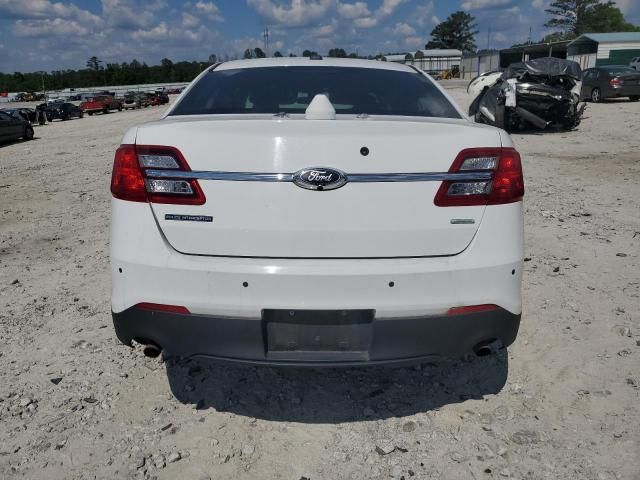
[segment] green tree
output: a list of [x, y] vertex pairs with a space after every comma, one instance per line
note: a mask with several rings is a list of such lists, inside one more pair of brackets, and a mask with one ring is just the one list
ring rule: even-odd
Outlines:
[[278, 51], [276, 51], [273, 56], [278, 58], [284, 56]]
[[617, 8], [613, 2], [595, 4], [587, 13], [585, 23], [585, 30], [581, 33], [588, 33], [586, 32], [597, 33], [618, 32], [627, 31], [640, 31], [640, 28], [626, 21], [623, 14], [619, 8]]
[[253, 53], [251, 49], [246, 49], [243, 55], [244, 60], [245, 59], [249, 59], [253, 58]]
[[347, 54], [345, 50], [341, 48], [334, 48], [329, 50], [328, 55], [329, 57], [336, 58], [346, 58]]
[[313, 51], [306, 49], [305, 49], [302, 54], [303, 57], [307, 57], [316, 56], [319, 54], [315, 51]]
[[266, 55], [262, 49], [258, 47], [255, 47], [253, 51], [256, 59], [257, 58], [265, 58], [266, 56]]
[[86, 63], [86, 67], [90, 70], [96, 72], [100, 70], [101, 68], [102, 61], [97, 58], [96, 56], [93, 56], [88, 59]]
[[470, 14], [462, 11], [458, 11], [453, 13], [444, 21], [436, 26], [431, 33], [432, 39], [425, 46], [426, 49], [437, 48], [457, 49], [465, 52], [471, 52], [476, 51], [475, 36], [478, 32], [476, 29], [475, 18]]
[[549, 21], [545, 23], [545, 27], [559, 29], [569, 37], [574, 37], [584, 32], [584, 28], [588, 11], [601, 1], [597, 0], [553, 0], [545, 11], [552, 17]]
[[638, 31], [638, 27], [626, 22], [622, 13], [615, 5], [613, 1], [602, 2], [598, 0], [554, 0], [546, 11], [552, 17], [544, 26], [559, 29], [555, 34], [557, 38], [570, 39], [585, 33], [600, 33], [618, 31]]

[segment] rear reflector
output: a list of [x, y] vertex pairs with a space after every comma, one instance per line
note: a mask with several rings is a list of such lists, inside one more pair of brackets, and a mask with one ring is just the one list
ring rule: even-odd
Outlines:
[[190, 311], [186, 307], [182, 306], [171, 305], [151, 303], [140, 303], [134, 306], [136, 308], [144, 310], [166, 312], [171, 313], [186, 314], [190, 314]]
[[497, 310], [499, 307], [493, 304], [480, 304], [482, 305], [477, 305], [457, 307], [452, 308], [448, 310], [447, 315], [457, 315], [469, 313], [473, 313], [490, 311]]
[[449, 171], [450, 173], [471, 172], [492, 172], [492, 178], [488, 181], [444, 181], [438, 191], [434, 200], [435, 205], [443, 207], [458, 206], [493, 205], [512, 203], [521, 200], [524, 195], [524, 184], [520, 156], [514, 148], [474, 148], [461, 151], [454, 161]]
[[191, 180], [164, 178], [153, 178], [148, 175], [148, 170], [163, 170], [165, 174], [169, 174], [173, 171], [178, 172], [190, 171], [189, 166], [179, 150], [173, 147], [163, 146], [135, 145], [121, 145], [116, 152], [112, 174], [111, 191], [114, 197], [123, 200], [138, 202], [145, 202], [171, 204], [201, 205], [205, 203], [206, 199], [197, 181]]
[[609, 85], [612, 87], [619, 87], [621, 84], [622, 83], [620, 79], [618, 78], [613, 78], [609, 81]]

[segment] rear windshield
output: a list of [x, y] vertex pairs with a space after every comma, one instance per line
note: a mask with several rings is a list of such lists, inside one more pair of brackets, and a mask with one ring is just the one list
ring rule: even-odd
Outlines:
[[634, 73], [637, 71], [630, 67], [620, 66], [616, 66], [618, 67], [608, 67], [607, 70], [610, 73], [616, 74], [630, 72]]
[[360, 114], [462, 118], [453, 106], [429, 79], [418, 73], [366, 68], [342, 67], [257, 67], [252, 68], [212, 71], [197, 82], [171, 113], [171, 115], [224, 114], [251, 114], [304, 113], [315, 94], [324, 94], [328, 96], [338, 114]]

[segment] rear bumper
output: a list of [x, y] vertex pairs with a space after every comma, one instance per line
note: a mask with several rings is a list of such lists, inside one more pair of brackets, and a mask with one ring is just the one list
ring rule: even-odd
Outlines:
[[630, 86], [624, 86], [616, 88], [609, 87], [605, 94], [605, 98], [637, 96], [640, 96], [640, 85], [634, 85]]
[[[181, 254], [172, 249], [159, 232], [149, 205], [113, 199], [113, 217], [111, 243], [112, 292], [112, 311], [118, 313], [144, 302], [183, 306], [193, 313], [207, 316], [256, 319], [267, 309], [320, 310], [345, 310], [374, 309], [376, 319], [394, 319], [444, 315], [450, 308], [468, 305], [494, 304], [514, 314], [521, 314], [521, 286], [523, 249], [522, 203], [516, 203], [487, 209], [476, 237], [463, 253], [451, 257], [379, 259], [286, 259], [209, 257]], [[363, 234], [363, 242], [369, 239]]]
[[364, 347], [356, 351], [317, 351], [299, 350], [293, 345], [289, 351], [272, 351], [267, 318], [234, 318], [205, 315], [191, 315], [152, 311], [132, 307], [119, 313], [113, 313], [113, 320], [117, 337], [125, 344], [130, 345], [132, 340], [153, 342], [161, 346], [166, 355], [201, 356], [227, 362], [255, 364], [302, 366], [347, 366], [413, 363], [443, 357], [472, 353], [477, 345], [497, 341], [506, 347], [515, 341], [521, 317], [501, 308], [490, 311], [406, 318], [375, 318], [359, 331], [357, 342]]

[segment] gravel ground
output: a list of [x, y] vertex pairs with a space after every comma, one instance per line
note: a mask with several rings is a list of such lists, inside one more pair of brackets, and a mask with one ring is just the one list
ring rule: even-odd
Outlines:
[[[199, 361], [149, 359], [117, 342], [110, 322], [108, 263], [109, 183], [113, 153], [127, 127], [159, 117], [159, 108], [116, 113], [36, 127], [36, 140], [0, 146], [0, 477], [38, 479], [251, 479], [417, 478], [422, 479], [640, 479], [640, 279], [638, 258], [640, 251], [640, 104], [621, 101], [589, 106], [583, 123], [575, 132], [513, 135], [526, 169], [526, 251], [523, 324], [514, 346], [491, 357], [449, 360], [436, 365], [390, 369], [310, 370], [224, 367]], [[469, 100], [461, 87], [450, 83], [450, 91], [465, 107]]]

